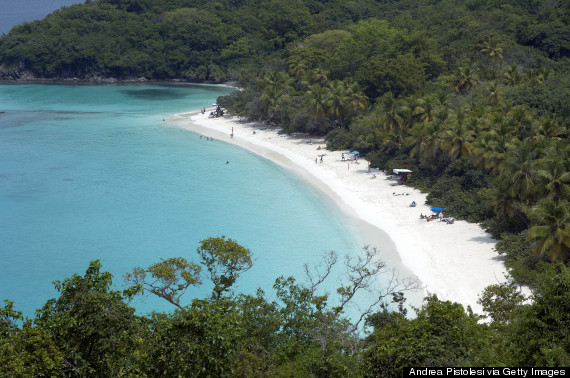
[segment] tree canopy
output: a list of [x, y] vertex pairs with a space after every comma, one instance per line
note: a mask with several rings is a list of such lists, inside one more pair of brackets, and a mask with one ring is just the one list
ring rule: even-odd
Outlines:
[[[102, 271], [99, 261], [91, 262], [85, 273], [54, 282], [59, 294], [44, 305], [33, 318], [24, 318], [8, 300], [0, 310], [0, 376], [157, 376], [269, 376], [400, 377], [403, 367], [454, 366], [567, 366], [570, 360], [569, 346], [570, 270], [561, 264], [547, 268], [539, 275], [539, 284], [529, 303], [514, 285], [491, 286], [482, 294], [480, 302], [490, 317], [490, 322], [480, 322], [484, 315], [429, 294], [410, 317], [405, 304], [405, 292], [419, 286], [387, 276], [389, 285], [381, 289], [377, 287], [378, 278], [390, 273], [379, 260], [376, 249], [365, 249], [362, 257], [345, 259], [347, 281], [337, 289], [338, 298], [321, 291], [321, 285], [339, 260], [334, 252], [326, 255], [319, 267], [306, 267], [307, 278], [304, 283], [292, 277], [277, 277], [271, 293], [258, 289], [257, 293], [217, 295], [207, 298], [194, 298], [185, 305], [176, 304], [174, 311], [138, 315], [128, 301], [142, 292], [145, 282], [116, 291], [111, 273]], [[345, 316], [343, 309], [361, 289], [369, 291], [379, 300], [361, 315], [366, 327], [358, 327], [359, 318]], [[153, 264], [149, 270], [163, 279], [171, 277], [173, 286], [184, 287], [188, 281], [183, 274], [175, 277]], [[227, 239], [211, 238], [203, 241], [199, 250], [213, 241], [222, 251]], [[166, 259], [157, 264], [179, 267], [180, 259]], [[233, 240], [231, 250], [238, 253], [243, 247]], [[171, 303], [171, 298], [158, 291], [151, 292]]]

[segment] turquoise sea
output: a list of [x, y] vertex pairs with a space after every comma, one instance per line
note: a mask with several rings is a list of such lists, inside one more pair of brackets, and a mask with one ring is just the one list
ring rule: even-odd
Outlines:
[[[273, 281], [280, 275], [302, 278], [303, 264], [318, 263], [325, 251], [358, 254], [363, 246], [354, 227], [329, 199], [302, 180], [279, 166], [246, 150], [216, 140], [212, 141], [163, 121], [173, 114], [209, 106], [221, 95], [231, 92], [229, 87], [201, 85], [118, 85], [0, 84], [0, 125], [0, 300], [10, 299], [28, 316], [57, 294], [51, 282], [84, 273], [91, 260], [100, 259], [104, 269], [113, 273], [117, 288], [123, 287], [122, 275], [137, 266], [147, 266], [163, 258], [179, 256], [197, 260], [195, 251], [201, 239], [224, 235], [251, 249], [255, 258], [254, 267], [242, 276], [238, 291], [252, 293], [260, 286], [270, 294]], [[172, 310], [172, 306], [161, 300], [149, 297], [137, 299], [134, 304], [139, 312]], [[186, 294], [187, 304], [192, 297], [208, 297], [211, 287], [205, 285]], [[332, 292], [337, 285], [333, 278], [327, 286]]]

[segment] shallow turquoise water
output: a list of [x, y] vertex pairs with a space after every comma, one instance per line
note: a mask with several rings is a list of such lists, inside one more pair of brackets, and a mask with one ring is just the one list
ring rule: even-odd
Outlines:
[[[181, 256], [198, 261], [195, 251], [200, 240], [213, 236], [227, 235], [251, 250], [256, 260], [253, 268], [242, 276], [238, 291], [252, 293], [260, 286], [269, 292], [274, 281], [279, 275], [302, 277], [302, 265], [318, 262], [325, 251], [334, 250], [340, 253], [359, 253], [362, 244], [339, 210], [303, 181], [277, 165], [252, 153], [218, 141], [208, 141], [197, 134], [167, 124], [162, 120], [175, 113], [209, 106], [221, 95], [231, 91], [225, 87], [186, 85], [140, 85], [88, 86], [23, 84], [25, 85], [0, 85], [0, 128], [0, 298], [14, 300], [17, 308], [29, 316], [47, 300], [57, 294], [51, 282], [69, 277], [74, 273], [83, 274], [90, 260], [100, 259], [104, 269], [114, 274], [116, 287], [123, 287], [122, 275], [136, 266], [147, 266], [163, 258]], [[134, 303], [139, 312], [170, 310], [172, 306], [163, 301], [148, 297], [137, 299]], [[185, 295], [187, 303], [193, 296], [208, 297], [211, 288], [205, 285]], [[337, 284], [333, 279], [328, 286], [332, 292]]]

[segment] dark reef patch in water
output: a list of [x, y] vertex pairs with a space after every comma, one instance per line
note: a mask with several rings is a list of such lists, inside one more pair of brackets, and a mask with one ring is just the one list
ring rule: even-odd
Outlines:
[[89, 118], [95, 118], [93, 117], [104, 115], [104, 113], [98, 112], [84, 112], [62, 111], [41, 110], [33, 111], [27, 111], [14, 110], [8, 111], [0, 115], [0, 129], [15, 127], [20, 127], [28, 125], [30, 123], [34, 123], [38, 122], [38, 119], [45, 120], [64, 120], [82, 118], [82, 117]]
[[187, 91], [176, 88], [170, 88], [166, 87], [164, 88], [134, 89], [122, 90], [120, 91], [128, 96], [143, 100], [160, 101], [164, 101], [182, 99], [188, 95]]

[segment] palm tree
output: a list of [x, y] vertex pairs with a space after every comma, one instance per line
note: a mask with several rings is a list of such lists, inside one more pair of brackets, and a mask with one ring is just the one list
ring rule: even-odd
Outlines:
[[490, 105], [497, 105], [501, 103], [502, 103], [503, 99], [501, 95], [501, 89], [499, 85], [496, 81], [492, 81], [487, 85], [487, 89], [489, 93], [489, 101], [488, 101]]
[[537, 152], [529, 138], [524, 139], [523, 142], [513, 137], [513, 143], [510, 144], [505, 154], [505, 158], [500, 168], [501, 175], [509, 180], [510, 185], [507, 190], [512, 197], [517, 198], [524, 203], [528, 204], [533, 199], [539, 188], [536, 183], [536, 172], [538, 167]]
[[477, 74], [475, 70], [470, 66], [464, 67], [459, 67], [457, 72], [454, 77], [451, 84], [454, 89], [456, 93], [464, 94], [470, 91], [474, 87], [478, 84], [479, 79]]
[[296, 90], [303, 90], [306, 88], [307, 82], [306, 78], [309, 67], [305, 61], [298, 61], [296, 60], [289, 64], [289, 74], [294, 80], [294, 86]]
[[556, 116], [550, 116], [541, 122], [538, 127], [537, 132], [537, 136], [539, 140], [545, 139], [549, 139], [553, 138], [560, 139], [567, 131], [565, 127], [559, 125], [558, 121]]
[[324, 69], [321, 68], [317, 68], [310, 71], [309, 70], [309, 75], [313, 83], [326, 83], [328, 80], [328, 71]]
[[272, 109], [276, 107], [280, 98], [283, 94], [282, 90], [275, 86], [267, 86], [261, 91], [260, 101], [263, 111], [267, 113]]
[[508, 85], [512, 86], [518, 84], [520, 84], [523, 79], [523, 77], [518, 66], [515, 64], [513, 64], [509, 66], [509, 67], [503, 74], [503, 80], [506, 85]]
[[423, 98], [422, 107], [423, 111], [419, 117], [419, 122], [426, 123], [431, 122], [439, 118], [438, 112], [442, 106], [441, 102], [436, 98], [431, 96], [427, 96]]
[[524, 223], [528, 224], [526, 216], [522, 211], [520, 207], [520, 201], [511, 195], [509, 189], [511, 185], [509, 178], [500, 176], [491, 181], [491, 188], [482, 191], [482, 195], [487, 198], [492, 205], [495, 213], [498, 217], [505, 216], [511, 218], [518, 215]]
[[493, 62], [495, 62], [499, 61], [503, 59], [503, 51], [501, 47], [499, 47], [497, 43], [486, 43], [484, 48], [480, 51], [488, 58]]
[[411, 157], [417, 157], [422, 158], [436, 155], [440, 147], [440, 143], [439, 134], [441, 123], [439, 120], [435, 120], [426, 124], [420, 123], [415, 124], [409, 131], [409, 135], [405, 140], [405, 145], [412, 147], [409, 153]]
[[534, 86], [545, 85], [545, 81], [546, 81], [549, 75], [550, 71], [546, 68], [541, 68], [543, 69], [528, 69], [526, 72], [526, 81], [530, 83], [530, 84]]
[[560, 199], [567, 200], [570, 198], [570, 173], [567, 166], [568, 160], [563, 158], [562, 156], [543, 157], [539, 162], [540, 167], [537, 171], [537, 175], [544, 183], [544, 187], [549, 193], [549, 195], [554, 203], [558, 203]]
[[302, 61], [298, 62], [292, 62], [289, 66], [289, 72], [297, 79], [298, 79], [305, 75], [306, 72], [308, 68], [306, 62]]
[[505, 152], [507, 151], [509, 145], [514, 142], [514, 138], [509, 134], [502, 134], [497, 132], [497, 130], [491, 130], [480, 133], [477, 137], [474, 143], [475, 150], [473, 158], [474, 164], [478, 167], [486, 170], [493, 175], [498, 173], [504, 159]]
[[453, 123], [442, 131], [441, 136], [442, 139], [441, 144], [441, 149], [446, 152], [452, 161], [462, 157], [468, 157], [473, 153], [474, 149], [473, 143], [475, 139], [475, 131], [465, 124], [459, 121]]
[[524, 139], [532, 134], [533, 119], [527, 108], [519, 105], [520, 106], [514, 106], [507, 114], [507, 122], [510, 127], [517, 133], [520, 139]]
[[491, 171], [494, 164], [493, 163], [497, 156], [493, 153], [492, 146], [493, 141], [491, 132], [484, 132], [479, 134], [478, 134], [473, 144], [474, 147], [473, 158], [472, 158], [474, 166], [486, 170]]
[[410, 111], [406, 104], [395, 98], [391, 92], [388, 92], [382, 99], [379, 110], [380, 112], [380, 125], [384, 130], [391, 131], [397, 131], [401, 145], [404, 142], [402, 132], [406, 124], [406, 122], [410, 114]]
[[342, 124], [342, 119], [348, 111], [346, 100], [346, 90], [344, 85], [342, 81], [336, 80], [328, 83], [328, 101], [329, 115], [339, 119]]
[[270, 111], [276, 108], [281, 97], [289, 93], [292, 88], [291, 85], [291, 77], [284, 73], [277, 71], [273, 71], [264, 76], [262, 80], [263, 89], [261, 90], [260, 101], [263, 111], [269, 116]]
[[500, 137], [508, 137], [509, 140], [513, 136], [518, 135], [518, 131], [517, 129], [509, 117], [509, 112], [504, 110], [501, 106], [492, 112], [488, 114], [487, 118], [490, 123], [490, 130], [495, 133]]
[[329, 113], [328, 100], [328, 88], [323, 87], [319, 84], [313, 84], [306, 93], [308, 100], [308, 113], [315, 119], [323, 119], [327, 117]]
[[570, 248], [570, 209], [568, 201], [562, 199], [557, 203], [547, 199], [543, 199], [528, 211], [530, 218], [534, 220], [537, 224], [531, 227], [527, 236], [527, 240], [539, 239], [536, 245], [536, 252], [538, 256], [548, 255], [551, 261], [560, 261], [564, 262], [568, 257], [568, 253]]
[[420, 122], [420, 118], [424, 115], [425, 111], [424, 107], [425, 103], [425, 99], [412, 95], [404, 99], [406, 105], [410, 111], [410, 117], [408, 117], [408, 127], [412, 127], [415, 123]]
[[282, 72], [278, 71], [273, 71], [268, 74], [264, 76], [263, 80], [266, 86], [272, 86], [282, 90], [284, 90], [291, 85], [291, 77], [286, 74]]
[[358, 83], [353, 81], [349, 79], [344, 79], [343, 83], [345, 87], [347, 106], [351, 114], [355, 114], [360, 111], [364, 110], [368, 105], [369, 98], [365, 95], [362, 89]]

